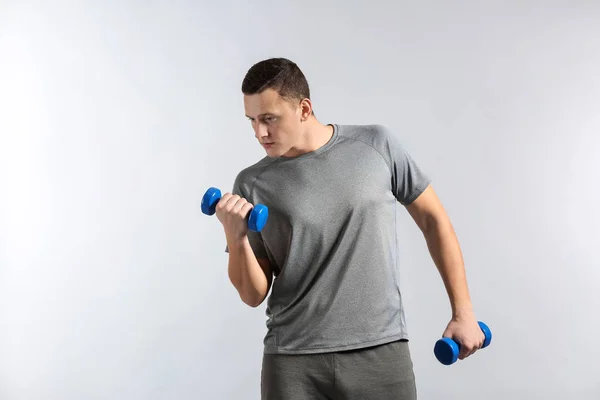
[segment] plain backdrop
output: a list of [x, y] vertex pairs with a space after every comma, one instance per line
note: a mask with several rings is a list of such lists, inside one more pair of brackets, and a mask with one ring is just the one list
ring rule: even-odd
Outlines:
[[0, 1], [0, 400], [59, 400], [258, 399], [266, 309], [245, 307], [227, 278], [224, 234], [218, 219], [201, 214], [200, 199], [210, 185], [229, 191], [237, 172], [265, 156], [244, 114], [240, 85], [247, 68], [264, 58], [282, 56], [296, 61], [309, 78], [316, 112], [322, 123], [383, 124], [390, 126], [431, 178], [453, 221], [463, 249], [475, 311], [494, 331], [492, 346], [447, 368], [436, 361], [432, 348], [451, 317], [447, 296], [423, 239], [408, 214], [400, 217], [401, 277], [420, 399], [600, 399], [599, 356], [600, 212], [600, 4], [596, 1], [303, 1], [115, 1]]

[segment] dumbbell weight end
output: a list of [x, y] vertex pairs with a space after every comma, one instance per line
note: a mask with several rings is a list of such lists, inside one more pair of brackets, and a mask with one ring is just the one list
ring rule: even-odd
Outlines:
[[222, 196], [220, 190], [216, 188], [212, 187], [207, 190], [202, 199], [201, 205], [201, 209], [203, 213], [207, 215], [211, 215], [215, 214], [216, 210], [216, 206]]

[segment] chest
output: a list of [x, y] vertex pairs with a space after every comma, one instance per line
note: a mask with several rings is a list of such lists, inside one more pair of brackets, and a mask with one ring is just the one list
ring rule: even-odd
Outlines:
[[331, 156], [327, 158], [308, 159], [298, 163], [283, 164], [271, 169], [255, 182], [254, 194], [258, 200], [269, 207], [270, 225], [279, 227], [276, 234], [280, 233], [282, 226], [318, 229], [328, 224], [334, 224], [343, 219], [350, 213], [360, 213], [387, 203], [392, 199], [390, 169], [381, 157], [374, 156], [350, 159]]

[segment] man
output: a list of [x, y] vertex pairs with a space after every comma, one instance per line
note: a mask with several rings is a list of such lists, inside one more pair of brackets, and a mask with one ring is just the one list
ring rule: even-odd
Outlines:
[[[224, 228], [229, 256], [228, 273], [243, 302], [255, 308], [262, 303], [271, 289], [267, 309], [268, 318], [261, 377], [262, 399], [295, 399], [416, 399], [416, 387], [398, 278], [396, 220], [399, 204], [405, 207], [423, 233], [433, 260], [440, 272], [451, 303], [452, 315], [443, 335], [461, 343], [460, 359], [466, 358], [482, 346], [484, 338], [473, 311], [466, 281], [461, 251], [450, 221], [426, 176], [392, 132], [380, 125], [357, 126], [319, 123], [314, 112], [308, 84], [302, 72], [293, 61], [273, 57], [250, 67], [242, 83], [245, 113], [266, 156], [237, 175], [232, 192], [224, 194], [215, 210]], [[248, 231], [247, 215], [257, 202], [269, 206], [269, 218], [262, 232]]]

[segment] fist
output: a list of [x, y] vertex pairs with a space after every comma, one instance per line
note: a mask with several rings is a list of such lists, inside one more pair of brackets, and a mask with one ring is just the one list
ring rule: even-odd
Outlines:
[[443, 334], [443, 337], [447, 337], [452, 339], [459, 344], [460, 351], [458, 357], [461, 361], [462, 360], [471, 355], [481, 348], [482, 348], [485, 338], [485, 336], [480, 327], [474, 315], [471, 314], [453, 318], [449, 323]]
[[248, 227], [247, 217], [250, 211], [253, 209], [253, 205], [246, 200], [246, 199], [231, 193], [225, 193], [215, 207], [215, 213], [218, 219], [222, 224], [224, 228], [226, 236], [231, 239], [236, 240], [242, 239], [247, 235]]

